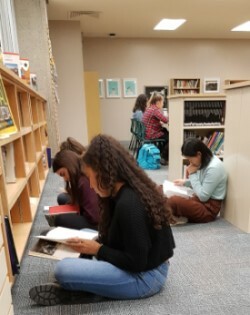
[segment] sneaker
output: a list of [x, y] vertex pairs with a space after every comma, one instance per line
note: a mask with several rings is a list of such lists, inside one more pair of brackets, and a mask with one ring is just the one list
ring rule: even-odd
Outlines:
[[178, 217], [174, 217], [174, 218], [170, 225], [173, 226], [184, 224], [188, 223], [188, 219], [185, 217], [181, 217], [182, 216]]
[[98, 296], [94, 294], [82, 291], [71, 291], [63, 289], [59, 284], [55, 283], [49, 283], [47, 284], [39, 285], [34, 287], [30, 289], [29, 294], [30, 298], [35, 302], [40, 305], [49, 306], [60, 304], [82, 304], [95, 303], [105, 299], [104, 297]]

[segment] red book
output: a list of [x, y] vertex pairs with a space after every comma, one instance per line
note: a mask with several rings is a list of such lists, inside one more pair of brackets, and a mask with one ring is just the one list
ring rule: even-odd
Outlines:
[[50, 226], [54, 226], [55, 215], [56, 216], [62, 214], [76, 214], [80, 212], [79, 206], [67, 204], [65, 205], [59, 205], [46, 207], [45, 212], [44, 210], [45, 217]]
[[51, 215], [56, 215], [68, 213], [79, 213], [79, 206], [68, 204], [64, 205], [49, 206], [49, 209], [48, 214]]

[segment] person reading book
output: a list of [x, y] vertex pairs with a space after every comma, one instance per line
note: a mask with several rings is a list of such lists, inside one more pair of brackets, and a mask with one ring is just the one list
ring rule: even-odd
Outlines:
[[89, 180], [83, 173], [81, 169], [81, 159], [79, 155], [72, 151], [63, 149], [56, 154], [54, 158], [52, 167], [54, 172], [63, 178], [65, 182], [65, 188], [67, 193], [70, 197], [70, 204], [79, 206], [79, 214], [73, 213], [56, 215], [54, 218], [54, 225], [76, 229], [81, 229], [86, 228], [97, 229], [98, 224], [99, 220], [99, 211], [98, 198], [96, 192], [90, 186]]
[[160, 292], [166, 281], [169, 268], [169, 260], [173, 255], [175, 244], [170, 225], [172, 215], [163, 195], [159, 188], [137, 164], [135, 160], [123, 146], [113, 138], [105, 135], [99, 135], [93, 138], [87, 151], [83, 156], [83, 169], [100, 200], [100, 219], [98, 240], [82, 240], [73, 237], [66, 243], [80, 253], [93, 255], [95, 259], [75, 258], [63, 259], [57, 263], [54, 272], [57, 283], [43, 284], [31, 288], [29, 293], [32, 300], [41, 305], [52, 305], [60, 303], [71, 303], [78, 294], [82, 304], [88, 293], [106, 298], [117, 299], [137, 299], [149, 297]]
[[[67, 137], [67, 139], [60, 144], [60, 150], [69, 150], [74, 152], [78, 154], [79, 155], [83, 155], [86, 150], [86, 149], [82, 144], [72, 137]], [[66, 192], [61, 192], [57, 197], [57, 201], [58, 205], [62, 205], [69, 204], [71, 203], [71, 199], [69, 194]]]
[[174, 181], [175, 185], [182, 186], [186, 186], [192, 188], [194, 193], [194, 196], [187, 199], [180, 196], [173, 196], [168, 199], [168, 204], [172, 209], [173, 215], [177, 217], [175, 221], [178, 223], [178, 217], [183, 217], [187, 218], [188, 222], [197, 223], [206, 223], [215, 220], [221, 208], [222, 202], [225, 198], [227, 187], [227, 174], [222, 161], [218, 157], [214, 156], [209, 148], [200, 140], [196, 138], [187, 138], [183, 144], [181, 150], [182, 154], [189, 162], [187, 169], [188, 179], [178, 179]]

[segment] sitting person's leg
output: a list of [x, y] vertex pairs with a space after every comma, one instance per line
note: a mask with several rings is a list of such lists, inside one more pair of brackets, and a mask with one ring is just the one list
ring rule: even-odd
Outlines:
[[186, 199], [182, 197], [178, 196], [173, 196], [169, 198], [168, 199], [168, 203], [172, 210], [173, 211], [173, 215], [177, 217], [186, 217], [190, 223], [206, 223], [215, 220], [216, 216], [216, 214], [211, 212], [206, 206], [207, 205], [201, 202], [200, 202], [198, 198], [197, 197], [193, 197], [189, 199]]
[[68, 193], [64, 192], [62, 193], [60, 193], [57, 197], [57, 201], [58, 205], [62, 205], [69, 204], [71, 201], [70, 195]]
[[50, 305], [67, 302], [72, 297], [82, 291], [82, 295], [89, 293], [100, 296], [113, 299], [137, 299], [149, 297], [159, 292], [165, 284], [168, 272], [169, 263], [165, 262], [156, 268], [145, 272], [133, 273], [120, 269], [107, 262], [95, 260], [73, 258], [67, 258], [58, 262], [55, 269], [55, 277], [59, 284], [46, 284], [35, 287], [30, 290], [30, 297], [39, 304], [46, 305]]
[[54, 226], [58, 226], [75, 229], [79, 229], [88, 228], [97, 230], [97, 226], [95, 226], [88, 222], [86, 218], [83, 216], [78, 214], [72, 213], [66, 213], [68, 214], [64, 214], [56, 215], [54, 221]]

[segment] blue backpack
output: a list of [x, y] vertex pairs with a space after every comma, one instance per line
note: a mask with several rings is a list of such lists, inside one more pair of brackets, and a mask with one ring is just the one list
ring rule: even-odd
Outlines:
[[137, 160], [139, 166], [144, 169], [154, 170], [155, 169], [159, 169], [160, 167], [160, 158], [161, 160], [160, 154], [160, 150], [153, 144], [145, 144], [140, 148]]

